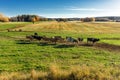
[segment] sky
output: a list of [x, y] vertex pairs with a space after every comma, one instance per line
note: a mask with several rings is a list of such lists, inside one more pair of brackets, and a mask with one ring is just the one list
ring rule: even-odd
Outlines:
[[66, 18], [83, 17], [90, 17], [107, 16], [120, 16], [120, 0], [0, 0], [0, 13], [2, 13], [6, 15], [7, 16], [12, 17], [10, 16], [15, 16], [23, 14], [34, 14], [45, 17], [52, 18]]

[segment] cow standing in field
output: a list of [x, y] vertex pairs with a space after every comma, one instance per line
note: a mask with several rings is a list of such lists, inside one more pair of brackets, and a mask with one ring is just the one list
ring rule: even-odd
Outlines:
[[45, 41], [50, 41], [50, 38], [49, 38], [45, 36], [44, 35], [42, 39]]
[[65, 40], [60, 36], [55, 36], [52, 38], [50, 38], [50, 41], [55, 43], [56, 45], [56, 42]]
[[42, 36], [38, 36], [37, 32], [36, 34], [35, 32], [34, 35], [32, 35], [33, 38], [40, 41], [43, 37]]
[[36, 36], [32, 35], [33, 38], [40, 41], [43, 37], [41, 36]]
[[56, 45], [57, 39], [50, 37], [52, 38], [49, 38], [45, 36], [44, 36], [41, 38], [45, 41], [50, 42], [54, 42]]
[[33, 39], [38, 40], [40, 41], [43, 37], [42, 36], [38, 36], [37, 32], [36, 34], [35, 32], [34, 35], [26, 36], [26, 38], [30, 40], [35, 40]]
[[64, 40], [65, 39], [60, 36], [54, 36], [54, 39], [58, 41], [63, 42]]
[[90, 42], [94, 43], [93, 44], [101, 40], [97, 38], [87, 38], [87, 43]]
[[66, 40], [67, 42], [78, 43], [78, 40], [75, 39], [71, 37], [66, 37]]

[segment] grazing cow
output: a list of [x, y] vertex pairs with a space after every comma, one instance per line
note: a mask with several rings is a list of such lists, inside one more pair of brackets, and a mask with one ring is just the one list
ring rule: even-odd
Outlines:
[[40, 41], [43, 37], [42, 36], [38, 36], [38, 33], [34, 33], [34, 35], [32, 35], [33, 38]]
[[66, 37], [66, 41], [69, 42], [78, 43], [78, 40], [75, 39], [71, 37]]
[[31, 40], [35, 39], [40, 41], [43, 37], [42, 36], [38, 36], [37, 32], [36, 34], [35, 32], [34, 35], [26, 36], [26, 38]]
[[59, 36], [54, 36], [55, 39], [61, 39], [63, 37]]
[[55, 42], [54, 43], [56, 44], [57, 41], [60, 41], [65, 40], [60, 36], [56, 36], [49, 38], [45, 36], [44, 35], [42, 39], [45, 41]]
[[87, 38], [87, 43], [90, 42], [92, 42], [94, 44], [96, 42], [100, 41], [100, 39], [94, 38]]
[[54, 36], [54, 39], [58, 41], [65, 41], [63, 40], [65, 39], [60, 36]]
[[42, 36], [32, 35], [33, 38], [40, 41], [43, 37]]
[[57, 40], [56, 39], [51, 37], [52, 38], [49, 38], [45, 36], [44, 36], [41, 38], [45, 41], [51, 42], [55, 42], [56, 44]]
[[56, 38], [49, 38], [52, 43], [53, 41], [56, 45], [56, 42], [59, 40]]
[[42, 39], [45, 41], [50, 41], [50, 38], [49, 38], [45, 36], [44, 35]]

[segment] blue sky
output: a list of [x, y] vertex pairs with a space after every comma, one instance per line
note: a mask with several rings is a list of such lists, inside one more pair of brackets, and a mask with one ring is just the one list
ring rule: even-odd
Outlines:
[[8, 16], [15, 16], [21, 14], [35, 14], [46, 17], [86, 17], [103, 16], [120, 16], [120, 8], [119, 3], [120, 5], [120, 0], [0, 0], [0, 13], [2, 13]]

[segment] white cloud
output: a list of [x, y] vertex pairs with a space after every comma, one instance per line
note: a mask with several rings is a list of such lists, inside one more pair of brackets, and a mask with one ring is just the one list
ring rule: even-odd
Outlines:
[[92, 8], [69, 8], [65, 10], [79, 11], [104, 11], [104, 9], [100, 9]]

